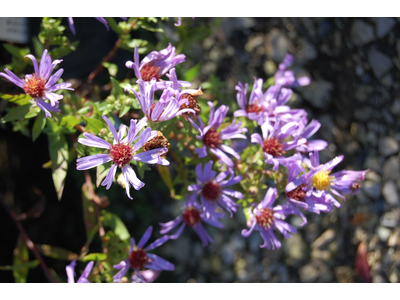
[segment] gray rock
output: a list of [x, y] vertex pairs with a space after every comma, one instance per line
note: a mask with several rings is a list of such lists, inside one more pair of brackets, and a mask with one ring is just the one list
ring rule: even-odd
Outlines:
[[368, 156], [365, 161], [363, 165], [363, 166], [365, 169], [369, 169], [375, 171], [380, 171], [381, 169], [381, 164], [378, 157], [374, 156]]
[[399, 152], [399, 144], [393, 137], [387, 136], [379, 140], [379, 151], [381, 155], [385, 157], [390, 156]]
[[324, 248], [335, 239], [336, 235], [335, 231], [332, 229], [328, 229], [320, 235], [311, 245], [311, 248], [318, 248], [322, 249]]
[[379, 226], [376, 232], [379, 238], [382, 242], [387, 242], [391, 233], [391, 230], [381, 226]]
[[397, 116], [400, 116], [400, 99], [396, 98], [398, 99], [395, 99], [394, 103], [391, 105], [390, 110], [391, 113]]
[[292, 238], [285, 239], [283, 242], [283, 249], [288, 258], [287, 260], [287, 264], [292, 266], [296, 265], [297, 266], [300, 262], [306, 258], [307, 254], [307, 246], [302, 237], [300, 233], [296, 233]]
[[373, 26], [369, 25], [363, 21], [359, 20], [355, 20], [352, 25], [351, 29], [351, 33], [354, 43], [358, 46], [362, 46], [374, 40], [374, 30]]
[[392, 86], [393, 82], [393, 79], [391, 75], [389, 74], [385, 75], [381, 80], [380, 78], [380, 82], [385, 86], [388, 87]]
[[377, 28], [376, 29], [376, 33], [378, 38], [382, 38], [387, 35], [396, 23], [396, 22], [393, 18], [385, 17], [383, 18], [376, 18], [376, 24]]
[[381, 178], [376, 172], [371, 171], [367, 172], [365, 179], [366, 178], [368, 180], [380, 183], [381, 182]]
[[390, 211], [385, 213], [382, 217], [380, 223], [383, 226], [391, 228], [394, 228], [400, 225], [400, 210], [399, 208], [395, 208]]
[[367, 106], [363, 106], [356, 110], [355, 109], [354, 115], [357, 120], [364, 121], [370, 120], [372, 115], [374, 114], [374, 111], [370, 108], [372, 107]]
[[317, 79], [319, 80], [312, 81], [311, 84], [303, 88], [303, 95], [306, 100], [310, 102], [313, 106], [317, 108], [321, 108], [325, 107], [330, 104], [331, 100], [331, 92], [333, 88], [334, 87], [332, 83], [321, 79]]
[[233, 264], [234, 258], [234, 249], [232, 249], [231, 245], [227, 244], [223, 246], [221, 252], [221, 258], [224, 264], [231, 265]]
[[391, 206], [395, 206], [400, 204], [400, 201], [396, 185], [395, 184], [393, 181], [387, 181], [384, 185], [382, 191], [382, 193], [387, 204]]
[[393, 66], [393, 64], [390, 58], [376, 49], [377, 48], [373, 47], [369, 50], [368, 55], [368, 60], [371, 67], [375, 76], [379, 79], [389, 71]]
[[318, 277], [319, 273], [317, 268], [310, 263], [304, 266], [299, 269], [299, 274], [300, 280], [301, 282], [310, 283], [315, 282]]
[[381, 193], [381, 185], [378, 183], [368, 180], [363, 184], [362, 183], [361, 188], [367, 195], [376, 200], [376, 199], [380, 197]]
[[285, 34], [278, 29], [277, 28], [273, 28], [267, 35], [266, 37], [265, 46], [267, 56], [276, 62], [281, 62], [285, 56], [288, 51], [290, 43]]
[[395, 156], [391, 156], [393, 157], [388, 158], [383, 165], [382, 172], [383, 170], [383, 180], [387, 180], [391, 179], [392, 180], [396, 179], [400, 177], [400, 167], [398, 158]]
[[304, 60], [309, 61], [316, 59], [314, 58], [317, 58], [318, 54], [314, 46], [305, 38], [300, 38], [299, 41], [298, 56], [296, 57], [300, 60]]

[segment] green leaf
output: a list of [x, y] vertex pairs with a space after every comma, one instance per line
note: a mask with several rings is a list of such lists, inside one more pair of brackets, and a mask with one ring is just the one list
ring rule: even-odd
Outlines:
[[113, 87], [111, 91], [111, 95], [112, 95], [116, 98], [114, 99], [118, 99], [120, 95], [121, 95], [123, 90], [122, 89], [119, 84], [119, 83], [115, 78], [111, 77], [110, 77], [112, 84]]
[[81, 261], [85, 262], [90, 261], [105, 261], [107, 258], [107, 254], [103, 253], [90, 253], [81, 259]]
[[171, 197], [175, 198], [175, 192], [171, 177], [171, 175], [168, 167], [166, 166], [162, 166], [158, 164], [157, 165], [157, 169], [162, 179], [169, 189], [171, 194]]
[[16, 283], [26, 283], [27, 275], [28, 277], [29, 268], [24, 268], [18, 267], [20, 268], [15, 269], [15, 267], [23, 265], [29, 262], [29, 251], [25, 241], [20, 237], [19, 236], [17, 245], [14, 251], [14, 255], [13, 268], [14, 266], [13, 275]]
[[25, 105], [12, 108], [6, 115], [6, 116], [2, 118], [2, 122], [8, 122], [18, 120], [22, 120], [24, 117], [29, 111], [31, 107], [31, 104], [25, 104]]
[[105, 17], [106, 20], [111, 29], [119, 35], [123, 33], [123, 31], [121, 29], [117, 24], [114, 18], [110, 17]]
[[77, 254], [63, 248], [48, 245], [44, 244], [35, 244], [38, 251], [42, 253], [44, 255], [55, 259], [72, 261], [73, 260], [78, 258]]
[[32, 130], [32, 140], [35, 141], [39, 136], [43, 130], [46, 124], [45, 112], [41, 111], [35, 121]]
[[21, 48], [14, 46], [10, 44], [3, 44], [4, 48], [13, 56], [18, 59], [23, 60], [25, 55], [29, 54], [29, 48]]
[[143, 163], [139, 161], [137, 161], [137, 165], [139, 176], [142, 180], [144, 177], [144, 172], [148, 170], [151, 170], [149, 166], [148, 165], [148, 164]]
[[25, 115], [25, 119], [27, 119], [35, 117], [40, 113], [41, 109], [39, 107], [35, 106], [36, 107], [32, 107], [29, 112]]
[[86, 127], [86, 131], [92, 132], [92, 133], [96, 135], [100, 133], [100, 130], [104, 128], [104, 122], [101, 121], [93, 118], [84, 117], [83, 115], [83, 118], [87, 124]]
[[57, 194], [58, 200], [61, 200], [62, 195], [65, 183], [65, 179], [67, 174], [69, 154], [68, 149], [68, 144], [64, 134], [60, 132], [56, 134], [48, 134], [49, 140], [49, 147], [50, 157], [52, 161], [52, 176], [54, 184]]
[[126, 105], [125, 102], [122, 106], [121, 110], [120, 111], [119, 117], [121, 118], [122, 117], [127, 113], [128, 113], [131, 107], [129, 106], [131, 105]]
[[40, 264], [39, 260], [34, 260], [23, 264], [10, 266], [11, 265], [4, 266], [0, 266], [0, 270], [7, 271], [13, 271], [23, 269], [35, 268], [36, 267]]
[[44, 50], [44, 46], [36, 36], [35, 35], [32, 39], [33, 44], [36, 57], [41, 57], [45, 49]]
[[184, 75], [184, 80], [189, 82], [193, 80], [198, 74], [200, 70], [202, 64], [199, 62], [187, 71]]
[[118, 71], [118, 66], [115, 64], [108, 62], [103, 62], [102, 64], [104, 67], [108, 69], [110, 75], [115, 77]]
[[29, 101], [31, 98], [31, 96], [23, 94], [14, 95], [4, 94], [0, 93], [0, 98], [1, 98], [9, 102], [14, 103], [21, 106], [29, 103]]
[[96, 171], [96, 187], [99, 187], [101, 183], [106, 176], [110, 168], [111, 164], [111, 162], [97, 166]]
[[129, 233], [129, 232], [120, 218], [116, 215], [110, 212], [105, 211], [104, 213], [104, 217], [103, 224], [111, 229], [121, 240], [125, 240], [130, 238], [131, 237]]

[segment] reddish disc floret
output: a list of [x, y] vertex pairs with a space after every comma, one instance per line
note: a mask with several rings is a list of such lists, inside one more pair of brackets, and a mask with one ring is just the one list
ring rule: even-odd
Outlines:
[[158, 81], [160, 80], [161, 75], [159, 71], [161, 67], [157, 67], [152, 64], [146, 64], [141, 68], [140, 72], [142, 80], [147, 81], [151, 81], [153, 77], [154, 78]]
[[306, 184], [302, 184], [298, 186], [298, 187], [291, 191], [286, 193], [286, 194], [288, 198], [303, 202], [305, 202], [305, 199], [306, 193], [303, 188], [307, 186]]
[[255, 217], [256, 217], [256, 221], [259, 226], [262, 227], [270, 228], [272, 225], [274, 220], [273, 211], [272, 209], [268, 208], [261, 208], [258, 213]]
[[42, 98], [45, 94], [45, 82], [42, 78], [38, 77], [34, 74], [33, 74], [31, 78], [27, 79], [27, 81], [24, 87], [24, 89], [25, 93], [33, 98]]
[[212, 181], [206, 183], [203, 188], [201, 193], [203, 197], [207, 200], [213, 201], [217, 200], [220, 196], [221, 192], [220, 186]]
[[131, 252], [128, 258], [130, 265], [133, 269], [139, 269], [144, 268], [145, 265], [149, 262], [149, 258], [147, 256], [146, 252], [141, 248]]
[[112, 146], [110, 152], [110, 156], [113, 162], [121, 168], [129, 163], [133, 157], [132, 148], [131, 146], [125, 143], [119, 143], [117, 144]]
[[187, 208], [184, 212], [182, 216], [184, 222], [189, 226], [193, 226], [198, 223], [200, 222], [200, 211], [194, 208]]
[[210, 128], [204, 136], [203, 138], [203, 142], [207, 147], [211, 148], [215, 148], [222, 143], [222, 140], [220, 140], [220, 133], [215, 130], [216, 129]]
[[263, 109], [261, 105], [257, 104], [249, 104], [248, 106], [247, 104], [246, 111], [248, 113], [254, 113], [258, 114], [262, 113]]
[[285, 153], [282, 149], [283, 146], [277, 138], [271, 137], [273, 138], [271, 138], [264, 140], [263, 145], [263, 151], [271, 155], [275, 158], [280, 156], [284, 153]]

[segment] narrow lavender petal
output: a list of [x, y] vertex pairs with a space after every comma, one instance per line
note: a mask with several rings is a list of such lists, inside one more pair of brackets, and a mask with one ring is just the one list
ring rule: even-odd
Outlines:
[[208, 180], [214, 179], [212, 178], [216, 176], [214, 175], [213, 177], [212, 171], [213, 161], [211, 161], [207, 162], [204, 166], [204, 180], [206, 181], [210, 181]]
[[62, 69], [60, 69], [50, 77], [45, 86], [45, 88], [48, 88], [57, 82], [63, 73], [64, 70]]
[[62, 89], [70, 90], [74, 90], [75, 89], [71, 88], [70, 89], [71, 83], [65, 82], [57, 84], [56, 84], [48, 88], [47, 89], [48, 92], [52, 92]]
[[12, 72], [7, 69], [4, 70], [7, 74], [0, 72], [0, 76], [2, 76], [4, 77], [21, 88], [23, 89], [24, 88], [25, 82], [23, 80], [18, 77]]
[[147, 247], [143, 250], [148, 251], [150, 251], [162, 245], [170, 239], [170, 237], [168, 236], [163, 236], [152, 243]]
[[211, 243], [213, 243], [214, 242], [212, 238], [209, 235], [201, 223], [199, 223], [194, 226], [193, 227], [194, 230], [199, 237], [202, 243], [202, 246], [205, 247]]
[[230, 158], [222, 151], [218, 148], [211, 148], [210, 151], [220, 159], [224, 164], [231, 168], [235, 165], [234, 164], [231, 158]]
[[95, 17], [96, 21], [97, 20], [106, 26], [107, 30], [109, 30], [109, 27], [107, 21], [102, 17]]
[[172, 220], [166, 223], [159, 223], [159, 224], [161, 227], [160, 233], [162, 234], [166, 234], [167, 233], [177, 226], [182, 222], [182, 216], [179, 216]]
[[106, 116], [102, 116], [103, 120], [104, 119], [108, 126], [110, 130], [113, 135], [115, 141], [120, 142], [117, 132], [114, 126], [111, 122]]
[[200, 162], [197, 166], [196, 164], [195, 170], [196, 176], [198, 180], [202, 183], [206, 183], [206, 181], [203, 171], [203, 166]]
[[62, 111], [58, 109], [45, 102], [41, 99], [37, 99], [36, 101], [36, 105], [42, 110], [45, 112], [46, 117], [51, 117], [51, 115], [50, 111], [59, 112], [61, 112]]
[[254, 229], [256, 225], [255, 219], [251, 226], [248, 230], [244, 229], [241, 232], [242, 236], [246, 237], [250, 236]]
[[30, 58], [33, 64], [34, 68], [34, 72], [35, 74], [39, 74], [39, 70], [36, 58], [33, 55], [29, 54], [24, 56]]
[[228, 176], [229, 172], [222, 172], [218, 174], [214, 181], [216, 183], [220, 183], [222, 181]]
[[96, 154], [90, 156], [84, 157], [77, 159], [77, 170], [85, 170], [96, 167], [99, 165], [104, 164], [111, 160], [110, 156], [107, 154]]
[[195, 149], [195, 153], [197, 154], [199, 158], [202, 158], [207, 156], [207, 150], [206, 146], [203, 146], [200, 148]]
[[[47, 73], [49, 67], [50, 67], [48, 63], [48, 57], [47, 53], [48, 51], [49, 50], [45, 49], [42, 55], [39, 65], [39, 73], [40, 77], [45, 78], [45, 74]], [[51, 58], [50, 60], [50, 65], [51, 63]]]
[[161, 157], [161, 155], [165, 154], [168, 150], [165, 148], [156, 148], [158, 149], [153, 149], [148, 151], [136, 154], [133, 156], [132, 160], [139, 161], [141, 161], [148, 164], [159, 164], [164, 166], [168, 166], [170, 164], [169, 161]]
[[173, 24], [178, 27], [179, 26], [181, 26], [182, 22], [182, 18], [181, 17], [177, 17], [178, 20], [176, 21], [178, 22]]
[[106, 186], [107, 191], [111, 186], [113, 182], [113, 178], [114, 179], [117, 167], [116, 163], [115, 165], [114, 163], [109, 170], [106, 177], [102, 183], [101, 184], [102, 186]]
[[325, 164], [325, 169], [327, 170], [331, 170], [336, 166], [343, 160], [344, 156], [343, 155], [339, 155], [341, 156], [338, 156], [333, 159], [329, 162]]
[[242, 193], [241, 192], [228, 189], [223, 189], [222, 192], [227, 195], [233, 197], [234, 197], [238, 199], [242, 199], [244, 197]]
[[202, 185], [197, 184], [193, 184], [193, 185], [188, 186], [188, 191], [193, 191], [200, 190], [202, 189]]
[[149, 127], [147, 127], [142, 133], [140, 138], [138, 142], [137, 141], [132, 151], [134, 152], [141, 148], [150, 138], [151, 136], [151, 128]]
[[147, 253], [147, 256], [153, 261], [149, 264], [146, 264], [145, 267], [154, 270], [160, 270], [173, 271], [175, 270], [175, 266], [171, 263], [164, 259], [154, 254]]
[[311, 140], [313, 141], [308, 141], [307, 150], [307, 152], [316, 151], [321, 151], [327, 148], [328, 144], [326, 141], [322, 140]]
[[82, 274], [78, 280], [77, 283], [84, 283], [82, 282], [88, 283], [87, 278], [89, 276], [94, 264], [94, 261], [90, 261], [86, 266]]
[[219, 147], [225, 152], [233, 156], [237, 159], [240, 160], [240, 156], [235, 150], [228, 146], [223, 144], [222, 143]]
[[[125, 165], [122, 169], [124, 176], [128, 183], [129, 181], [135, 189], [136, 190], [140, 190], [145, 184], [137, 178], [137, 177], [134, 171], [129, 165]], [[130, 199], [132, 199], [131, 197]]]
[[120, 270], [117, 274], [113, 276], [113, 282], [117, 282], [121, 281], [123, 277], [124, 277], [130, 266], [128, 262], [128, 260], [124, 260], [126, 261], [122, 261], [117, 265], [112, 266], [116, 269], [120, 269]]
[[82, 138], [79, 138], [78, 141], [80, 143], [87, 146], [99, 148], [110, 149], [111, 147], [111, 145], [107, 142], [104, 140], [92, 134], [85, 132], [83, 134], [86, 139]]
[[73, 35], [76, 35], [75, 27], [74, 26], [74, 22], [72, 17], [68, 17], [68, 21], [70, 30], [72, 31]]
[[139, 248], [143, 248], [144, 246], [150, 238], [153, 230], [153, 227], [151, 226], [149, 227], [148, 227], [140, 240], [137, 246]]
[[56, 93], [45, 92], [45, 96], [44, 97], [50, 101], [51, 105], [52, 106], [54, 107], [58, 107], [58, 101], [62, 99], [63, 97], [62, 95], [54, 94]]
[[74, 269], [76, 265], [76, 260], [73, 260], [70, 264], [66, 266], [66, 272], [68, 280], [68, 283], [75, 283], [74, 279], [75, 273]]
[[277, 189], [275, 188], [270, 187], [267, 192], [262, 202], [261, 201], [262, 207], [271, 207], [275, 201], [277, 196]]

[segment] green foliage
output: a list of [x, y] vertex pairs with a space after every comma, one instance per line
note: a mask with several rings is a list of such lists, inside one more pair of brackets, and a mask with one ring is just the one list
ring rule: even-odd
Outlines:
[[46, 121], [45, 114], [43, 111], [39, 113], [34, 123], [32, 130], [32, 140], [35, 141], [39, 136], [43, 130], [46, 124]]
[[102, 214], [103, 220], [102, 218], [104, 226], [108, 227], [118, 236], [121, 241], [126, 240], [130, 238], [130, 236], [129, 232], [120, 218], [116, 215], [110, 212], [102, 211], [103, 215]]
[[[16, 248], [14, 249], [13, 274], [16, 283], [26, 283], [26, 281], [28, 274], [29, 270], [29, 266], [26, 266], [27, 263], [29, 263], [29, 251], [25, 241], [19, 237], [18, 240]], [[36, 264], [37, 263], [31, 262], [32, 266]], [[21, 265], [24, 265], [25, 263], [25, 267], [21, 267]]]
[[44, 255], [55, 259], [71, 261], [78, 258], [77, 254], [63, 248], [48, 245], [44, 244], [36, 244], [36, 247], [40, 253]]

